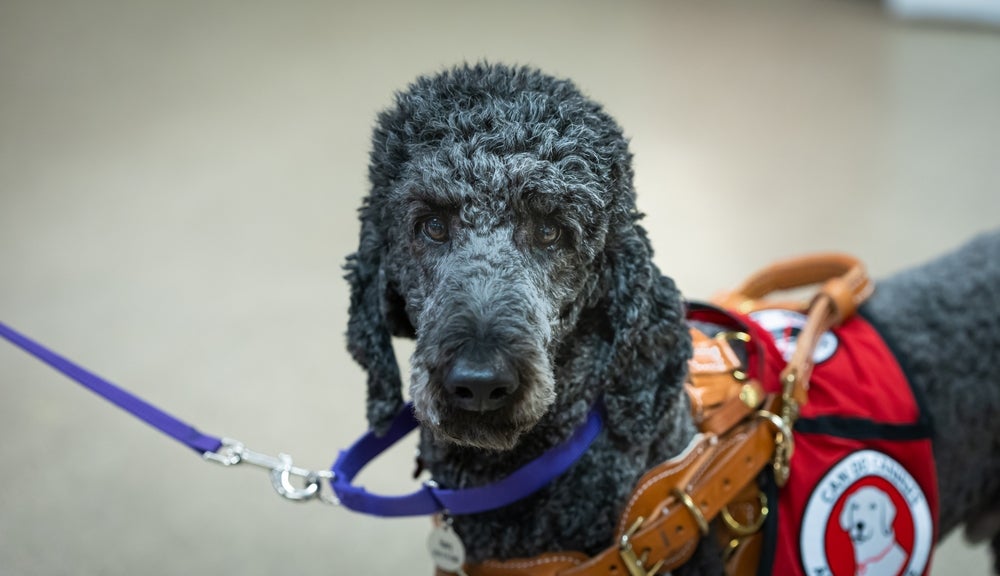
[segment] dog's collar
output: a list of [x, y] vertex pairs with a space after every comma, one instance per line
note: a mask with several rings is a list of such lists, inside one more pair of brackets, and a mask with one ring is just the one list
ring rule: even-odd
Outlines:
[[454, 515], [479, 513], [507, 506], [534, 493], [562, 474], [584, 454], [603, 427], [599, 408], [592, 409], [584, 425], [579, 428], [566, 440], [501, 480], [487, 485], [462, 489], [442, 489], [432, 482], [425, 483], [420, 490], [407, 495], [393, 496], [375, 495], [352, 483], [353, 479], [366, 465], [417, 427], [412, 405], [408, 404], [394, 419], [388, 432], [383, 436], [377, 436], [369, 430], [349, 448], [341, 452], [332, 468], [333, 474], [331, 485], [341, 504], [354, 511], [377, 516], [388, 517], [428, 515], [443, 512]]

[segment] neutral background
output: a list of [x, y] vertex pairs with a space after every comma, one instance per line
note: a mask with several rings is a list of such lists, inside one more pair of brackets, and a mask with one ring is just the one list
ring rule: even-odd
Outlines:
[[[874, 2], [566, 2], [182, 2], [4, 0], [0, 2], [0, 319], [213, 434], [234, 436], [264, 452], [290, 451], [301, 465], [323, 468], [363, 430], [363, 375], [343, 349], [348, 297], [340, 266], [357, 243], [356, 210], [366, 190], [366, 165], [372, 119], [416, 75], [479, 59], [530, 64], [573, 79], [619, 119], [632, 140], [640, 199], [661, 267], [692, 297], [706, 297], [774, 258], [810, 250], [837, 249], [859, 254], [878, 277], [930, 258], [1000, 224], [1000, 34], [984, 27], [895, 22]], [[18, 575], [91, 574], [429, 574], [426, 519], [377, 520], [316, 504], [292, 505], [274, 496], [262, 471], [215, 468], [9, 346], [0, 345], [0, 573]], [[363, 478], [369, 488], [399, 492], [410, 488], [411, 451], [402, 447]], [[986, 574], [988, 555], [951, 538], [937, 557], [936, 574]]]

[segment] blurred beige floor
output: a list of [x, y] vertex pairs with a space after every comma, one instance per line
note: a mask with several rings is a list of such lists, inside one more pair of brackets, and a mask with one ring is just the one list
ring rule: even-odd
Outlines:
[[[0, 318], [214, 434], [236, 436], [262, 452], [290, 451], [305, 466], [323, 467], [363, 429], [363, 375], [343, 349], [348, 296], [340, 267], [357, 240], [355, 211], [366, 189], [366, 159], [373, 116], [414, 76], [468, 59], [532, 64], [575, 80], [619, 119], [632, 139], [640, 197], [661, 265], [691, 297], [705, 297], [773, 258], [817, 248], [852, 251], [867, 260], [876, 275], [885, 275], [933, 256], [1000, 222], [1000, 33], [982, 28], [894, 22], [874, 2], [492, 2], [200, 2], [0, 0]], [[280, 502], [258, 470], [214, 468], [5, 344], [0, 346], [0, 574], [429, 574], [425, 520], [379, 520], [316, 506]], [[951, 537], [937, 556], [936, 575], [988, 573], [988, 553]], [[411, 452], [401, 448], [363, 479], [369, 486], [388, 491], [408, 489]]]

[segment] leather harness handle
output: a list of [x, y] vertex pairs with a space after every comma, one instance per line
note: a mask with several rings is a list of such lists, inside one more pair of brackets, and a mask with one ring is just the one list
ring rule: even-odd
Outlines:
[[792, 258], [777, 262], [756, 272], [733, 291], [714, 297], [715, 302], [725, 307], [745, 313], [776, 305], [766, 298], [777, 291], [788, 290], [819, 284], [819, 288], [809, 304], [806, 324], [798, 335], [794, 353], [781, 373], [782, 382], [790, 388], [791, 396], [799, 407], [807, 402], [808, 380], [811, 374], [813, 353], [823, 333], [839, 325], [852, 316], [873, 291], [873, 286], [863, 264], [852, 256], [839, 253], [823, 253]]
[[789, 290], [822, 283], [817, 295], [831, 299], [837, 325], [853, 315], [859, 305], [870, 295], [872, 287], [864, 266], [861, 262], [852, 256], [840, 253], [821, 253], [792, 258], [776, 262], [754, 273], [733, 291], [716, 296], [713, 300], [725, 307], [746, 312], [762, 307], [765, 298], [778, 291]]

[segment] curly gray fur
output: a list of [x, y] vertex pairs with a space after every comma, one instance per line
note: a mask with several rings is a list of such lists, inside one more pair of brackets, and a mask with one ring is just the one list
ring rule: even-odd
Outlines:
[[1000, 527], [1000, 420], [1000, 380], [996, 364], [1000, 357], [1000, 231], [978, 237], [959, 249], [928, 263], [879, 282], [864, 312], [894, 347], [916, 390], [924, 397], [936, 431], [933, 450], [938, 473], [940, 500], [940, 537], [963, 523], [967, 523], [967, 533], [975, 540], [994, 539], [994, 555], [998, 552], [996, 536]]
[[[422, 427], [421, 457], [439, 484], [455, 489], [493, 482], [565, 439], [582, 423], [593, 404], [603, 402], [608, 426], [577, 465], [535, 495], [498, 511], [455, 518], [454, 526], [467, 546], [470, 560], [527, 556], [556, 549], [594, 553], [610, 545], [615, 521], [631, 488], [645, 470], [680, 451], [695, 432], [682, 384], [691, 347], [679, 292], [651, 261], [652, 250], [636, 210], [629, 146], [616, 122], [572, 84], [527, 68], [479, 64], [421, 78], [397, 95], [393, 106], [378, 116], [370, 160], [371, 191], [360, 211], [362, 226], [358, 251], [347, 260], [351, 297], [347, 347], [368, 373], [368, 419], [373, 430], [382, 433], [402, 405], [402, 385], [391, 336], [415, 338], [410, 389]], [[986, 373], [959, 377], [945, 367], [966, 356], [965, 343], [932, 336], [931, 328], [953, 325], [941, 314], [982, 292], [998, 261], [994, 239], [990, 262], [981, 262], [960, 293], [928, 274], [952, 279], [972, 256], [888, 281], [868, 309], [917, 363], [919, 387], [952, 403], [934, 410], [939, 425], [950, 428], [971, 419], [994, 431], [991, 442], [973, 442], [972, 431], [936, 445], [942, 462], [952, 463], [971, 450], [982, 452], [983, 462], [996, 462], [996, 428], [977, 408], [984, 394], [970, 389], [986, 380]], [[450, 370], [468, 356], [511, 376], [510, 393], [500, 408], [478, 411], [463, 410], [445, 384]], [[996, 501], [997, 474], [974, 481], [955, 472], [943, 471], [942, 483], [972, 505]], [[708, 538], [681, 574], [721, 573], [718, 551]], [[1000, 305], [992, 292], [992, 323], [964, 320], [968, 334], [980, 334], [999, 351], [996, 313]], [[958, 379], [960, 392], [944, 390]]]

